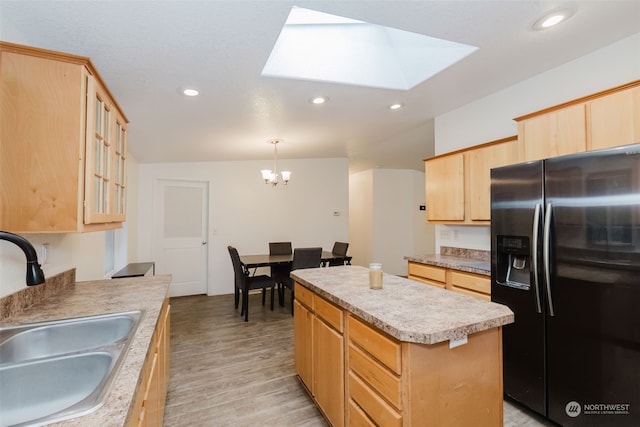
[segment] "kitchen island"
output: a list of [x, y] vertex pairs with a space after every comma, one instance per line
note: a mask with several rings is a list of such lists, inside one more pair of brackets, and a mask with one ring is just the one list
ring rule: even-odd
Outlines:
[[357, 266], [338, 267], [298, 270], [290, 273], [295, 282], [294, 332], [296, 372], [331, 425], [435, 426], [454, 425], [503, 426], [502, 366], [502, 326], [514, 322], [513, 312], [505, 306], [476, 299], [384, 273], [382, 290], [370, 290], [368, 284], [368, 269]]

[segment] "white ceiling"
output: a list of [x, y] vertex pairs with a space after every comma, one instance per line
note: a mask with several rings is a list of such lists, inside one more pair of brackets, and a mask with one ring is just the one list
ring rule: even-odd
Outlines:
[[[20, 1], [0, 0], [0, 39], [90, 57], [113, 92], [130, 121], [129, 140], [130, 150], [139, 162], [182, 162], [272, 159], [273, 149], [267, 140], [278, 137], [284, 141], [278, 148], [280, 158], [348, 157], [351, 172], [373, 167], [423, 169], [422, 159], [433, 153], [432, 118], [640, 31], [640, 0], [574, 1], [401, 1], [271, 1], [158, 0], [152, 1]], [[293, 5], [480, 47], [478, 51], [409, 91], [382, 89], [317, 82], [261, 77], [261, 72], [289, 12]], [[546, 12], [569, 5], [577, 11], [569, 21], [540, 33], [530, 30], [533, 23]], [[199, 88], [201, 96], [189, 99], [177, 93], [179, 88], [189, 85]], [[319, 107], [309, 103], [309, 98], [319, 95], [329, 96], [330, 102]], [[405, 109], [392, 112], [385, 107], [393, 102], [405, 103]]]

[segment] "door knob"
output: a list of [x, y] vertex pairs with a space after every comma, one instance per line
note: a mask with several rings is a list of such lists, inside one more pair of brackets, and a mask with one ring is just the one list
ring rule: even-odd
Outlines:
[[207, 241], [202, 241], [202, 245], [206, 245], [207, 243]]

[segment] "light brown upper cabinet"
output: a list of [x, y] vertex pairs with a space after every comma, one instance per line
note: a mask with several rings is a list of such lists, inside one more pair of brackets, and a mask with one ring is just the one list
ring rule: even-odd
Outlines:
[[585, 151], [586, 147], [586, 119], [585, 104], [582, 103], [525, 119], [518, 119], [518, 134], [524, 150], [524, 161], [536, 160]]
[[562, 155], [618, 146], [640, 142], [640, 80], [599, 92], [514, 119], [518, 122], [518, 135], [522, 145], [524, 161], [556, 157]]
[[472, 221], [490, 221], [490, 214], [491, 210], [490, 201], [490, 192], [491, 184], [490, 169], [498, 167], [518, 163], [520, 160], [520, 147], [516, 136], [470, 150], [466, 155], [468, 159], [469, 181], [469, 216]]
[[425, 166], [427, 222], [449, 224], [488, 224], [490, 219], [490, 172], [492, 168], [520, 162], [520, 148], [517, 136], [513, 136], [499, 140], [425, 160]]
[[425, 159], [427, 222], [446, 224], [464, 224], [481, 225], [490, 223], [490, 169], [526, 161], [549, 158], [591, 150], [635, 143], [640, 143], [640, 80], [630, 83], [514, 119], [518, 122], [518, 137], [512, 137]]
[[91, 62], [88, 58], [8, 43], [0, 42], [0, 93], [2, 98], [0, 122], [0, 229], [21, 233], [78, 232], [119, 228], [125, 219], [126, 165], [126, 138], [127, 120]]
[[589, 125], [588, 142], [588, 147], [592, 150], [636, 143], [640, 142], [640, 86], [635, 86], [587, 102], [587, 121]]
[[465, 181], [464, 156], [461, 152], [455, 154], [439, 156], [425, 161], [426, 211], [427, 221], [464, 221], [465, 214], [464, 209], [465, 198], [464, 185]]

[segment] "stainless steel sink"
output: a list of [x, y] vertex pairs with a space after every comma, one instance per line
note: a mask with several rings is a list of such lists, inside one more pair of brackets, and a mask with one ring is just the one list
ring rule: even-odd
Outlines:
[[0, 329], [0, 365], [70, 353], [94, 348], [113, 343], [128, 338], [141, 316], [141, 311], [130, 312], [71, 319], [25, 325]]
[[127, 338], [141, 317], [141, 311], [131, 311], [124, 313], [120, 313], [61, 320], [41, 323], [36, 323], [6, 328], [0, 328], [0, 365], [76, 352], [95, 348]]
[[0, 422], [2, 426], [19, 425], [55, 415], [47, 420], [63, 419], [70, 414], [79, 414], [96, 406], [102, 386], [114, 364], [113, 354], [106, 352], [87, 352], [22, 363], [7, 365], [0, 368], [0, 414], [2, 414]]
[[142, 316], [142, 311], [129, 312], [30, 324], [0, 329], [0, 427], [11, 426], [40, 425], [83, 415], [98, 408], [104, 401]]

